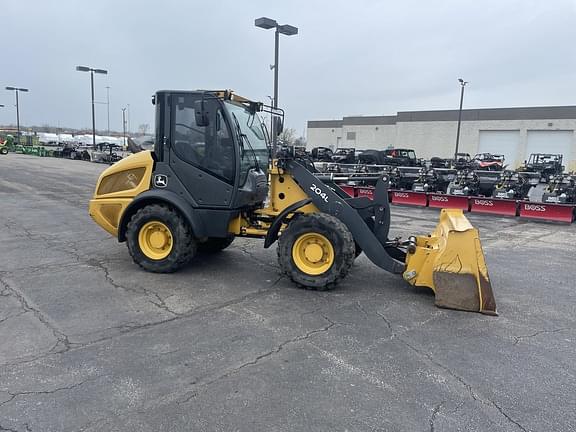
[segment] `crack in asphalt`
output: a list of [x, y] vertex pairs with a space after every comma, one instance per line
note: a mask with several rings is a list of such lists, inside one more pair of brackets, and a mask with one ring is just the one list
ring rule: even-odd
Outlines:
[[0, 272], [0, 282], [4, 287], [3, 291], [8, 290], [19, 302], [22, 308], [26, 312], [31, 312], [36, 318], [39, 321], [47, 328], [51, 331], [57, 342], [49, 349], [48, 353], [63, 352], [68, 351], [73, 345], [69, 340], [67, 335], [60, 330], [38, 309], [32, 306], [30, 302], [26, 298], [20, 291], [13, 287], [5, 280], [1, 276], [4, 272]]
[[[128, 409], [114, 414], [113, 417], [117, 417], [134, 412], [143, 413], [149, 408], [174, 402], [178, 405], [183, 405], [199, 395], [200, 390], [204, 389], [220, 380], [230, 377], [247, 367], [253, 366], [270, 357], [282, 351], [286, 346], [307, 340], [317, 334], [327, 332], [334, 327], [341, 325], [331, 320], [327, 315], [321, 314], [322, 318], [328, 323], [326, 326], [312, 330], [284, 341], [264, 353], [258, 355], [252, 359], [237, 366], [209, 380], [191, 383], [194, 390], [187, 389], [183, 391], [177, 391], [159, 399], [150, 400], [145, 406], [134, 409]], [[110, 416], [92, 420], [80, 428], [79, 430], [85, 431], [108, 420]], [[165, 355], [178, 350], [162, 353]], [[311, 311], [307, 313], [315, 312]]]
[[[229, 377], [239, 372], [244, 368], [256, 365], [261, 361], [265, 359], [281, 352], [286, 346], [307, 340], [318, 333], [323, 333], [340, 324], [333, 321], [326, 315], [322, 314], [322, 317], [329, 323], [324, 327], [312, 330], [302, 335], [298, 335], [283, 342], [266, 352], [258, 355], [254, 358], [210, 380], [203, 382], [193, 384], [201, 388], [205, 388], [216, 382]], [[198, 395], [198, 390], [193, 390], [185, 399], [176, 402], [178, 405], [185, 404]]]
[[253, 252], [248, 250], [248, 246], [243, 244], [238, 244], [237, 246], [236, 244], [236, 249], [253, 260], [259, 265], [264, 267], [271, 268], [276, 270], [280, 270], [280, 266], [274, 265], [262, 260], [262, 258], [256, 256]]
[[10, 398], [0, 404], [0, 408], [12, 402], [16, 398], [24, 396], [49, 395], [62, 391], [68, 391], [79, 387], [88, 382], [95, 381], [100, 378], [94, 377], [96, 378], [89, 378], [77, 383], [68, 386], [60, 387], [54, 389], [48, 390], [24, 391], [13, 393], [9, 391], [5, 391], [5, 393], [9, 394]]
[[[147, 301], [151, 304], [175, 316], [182, 316], [183, 314], [172, 310], [165, 302], [158, 293], [142, 287], [138, 288], [133, 288], [122, 285], [116, 282], [112, 276], [109, 268], [105, 265], [105, 261], [82, 256], [79, 251], [78, 246], [78, 242], [60, 242], [37, 233], [32, 233], [29, 229], [15, 221], [9, 219], [4, 221], [4, 225], [11, 230], [19, 230], [24, 233], [26, 238], [36, 241], [41, 240], [49, 246], [58, 248], [58, 250], [72, 256], [76, 262], [72, 264], [66, 263], [63, 265], [70, 266], [78, 265], [78, 263], [87, 265], [91, 267], [99, 269], [104, 272], [104, 276], [107, 282], [116, 289], [142, 294], [148, 297]], [[259, 258], [247, 249], [247, 245], [237, 245], [237, 250], [259, 263], [260, 265], [278, 270], [279, 267], [268, 263]], [[64, 267], [60, 264], [44, 264], [46, 265], [32, 267], [31, 270], [36, 271], [55, 266]], [[271, 286], [275, 286], [284, 276], [280, 276]]]
[[438, 415], [442, 407], [446, 402], [447, 401], [442, 401], [434, 407], [432, 413], [431, 417], [429, 421], [430, 428], [430, 432], [435, 432], [435, 422]]
[[[62, 354], [69, 351], [74, 351], [86, 348], [96, 344], [102, 343], [130, 333], [148, 329], [157, 326], [183, 319], [194, 317], [194, 316], [215, 311], [263, 296], [275, 292], [270, 288], [256, 290], [231, 300], [224, 302], [207, 304], [207, 305], [199, 307], [184, 314], [177, 315], [161, 320], [135, 325], [123, 324], [119, 326], [111, 327], [104, 330], [110, 330], [121, 329], [119, 333], [92, 340], [86, 343], [81, 343], [67, 342], [66, 349], [55, 350], [60, 343], [60, 340], [50, 349], [46, 352], [30, 358], [26, 358], [2, 364], [2, 366], [14, 366], [33, 362], [48, 356], [56, 354]], [[5, 283], [0, 279], [3, 284]]]
[[514, 345], [517, 345], [521, 340], [526, 339], [532, 338], [538, 336], [542, 334], [555, 333], [563, 331], [573, 330], [573, 328], [571, 327], [564, 327], [560, 328], [551, 330], [544, 330], [536, 331], [536, 332], [532, 334], [526, 335], [513, 336], [514, 340], [515, 340]]
[[[147, 289], [146, 291], [148, 295], [150, 295], [156, 299], [157, 301], [151, 300], [153, 299], [147, 300], [151, 303], [157, 307], [164, 310], [169, 313], [177, 316], [182, 315], [181, 313], [174, 311], [165, 303], [165, 299], [161, 299], [163, 298], [158, 294], [154, 292], [150, 294]], [[168, 298], [171, 296], [167, 297]]]
[[356, 302], [356, 308], [366, 317], [370, 316], [361, 304], [359, 300], [357, 301]]
[[[450, 375], [452, 377], [465, 388], [466, 388], [473, 400], [480, 402], [485, 405], [494, 407], [500, 414], [519, 429], [525, 432], [529, 431], [517, 421], [510, 416], [499, 404], [489, 398], [486, 400], [480, 397], [474, 390], [471, 385], [467, 383], [464, 379], [454, 372], [448, 367], [439, 362], [432, 357], [432, 355], [416, 347], [403, 338], [402, 335], [414, 328], [407, 329], [401, 333], [396, 333], [393, 329], [391, 322], [387, 319], [385, 315], [380, 312], [376, 311], [376, 314], [381, 317], [391, 332], [390, 339], [396, 339], [416, 353], [420, 356], [425, 358], [434, 365]], [[420, 326], [432, 319], [430, 318], [418, 326]]]
[[92, 259], [87, 259], [84, 264], [100, 270], [104, 273], [105, 281], [116, 289], [139, 294], [142, 294], [147, 297], [146, 302], [147, 301], [156, 307], [165, 311], [175, 316], [181, 316], [182, 314], [175, 311], [170, 308], [161, 297], [159, 294], [151, 290], [141, 287], [136, 288], [130, 287], [117, 283], [112, 276], [109, 268], [105, 265], [105, 261]]
[[420, 356], [425, 358], [433, 364], [447, 373], [464, 387], [465, 387], [472, 398], [476, 401], [480, 402], [485, 405], [494, 407], [505, 418], [519, 429], [525, 432], [528, 432], [528, 430], [504, 411], [504, 409], [494, 401], [488, 398], [485, 400], [476, 393], [471, 385], [466, 382], [463, 378], [454, 372], [448, 367], [434, 359], [431, 354], [417, 348], [399, 335], [396, 339], [412, 350]]
[[0, 324], [13, 318], [15, 318], [25, 314], [29, 312], [27, 311], [20, 311], [22, 312], [12, 315], [10, 315], [2, 319], [0, 319]]

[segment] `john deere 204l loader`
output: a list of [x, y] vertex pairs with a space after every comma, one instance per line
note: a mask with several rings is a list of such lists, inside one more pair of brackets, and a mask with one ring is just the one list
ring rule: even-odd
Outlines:
[[377, 266], [389, 272], [401, 275], [409, 284], [431, 288], [436, 293], [436, 306], [493, 314], [497, 311], [478, 233], [459, 210], [443, 210], [437, 228], [428, 236], [413, 236], [404, 241], [389, 239], [390, 211], [388, 200], [388, 178], [384, 175], [377, 181], [374, 199], [351, 198], [336, 185], [322, 182], [295, 153], [283, 150], [271, 158], [265, 127], [257, 113], [261, 111], [271, 112], [276, 120], [276, 132], [282, 128], [283, 112], [239, 96], [230, 91], [158, 91], [153, 99], [156, 109], [156, 134], [154, 151], [144, 151], [119, 161], [101, 174], [89, 207], [90, 216], [105, 230], [127, 244], [132, 259], [145, 270], [162, 273], [174, 272], [189, 262], [198, 252], [223, 250], [237, 237], [252, 237], [264, 239], [264, 249], [278, 241], [277, 252], [281, 271], [299, 286], [310, 289], [323, 290], [332, 288], [347, 275], [356, 256], [362, 251]]

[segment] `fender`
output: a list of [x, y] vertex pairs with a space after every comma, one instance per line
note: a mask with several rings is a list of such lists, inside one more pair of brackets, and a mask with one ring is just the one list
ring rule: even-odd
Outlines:
[[287, 207], [275, 218], [267, 232], [265, 239], [264, 248], [269, 248], [278, 238], [278, 234], [283, 222], [288, 214], [293, 212], [302, 207], [312, 202], [312, 198], [308, 198], [303, 200], [296, 202], [291, 205]]
[[204, 226], [202, 220], [187, 201], [175, 193], [168, 190], [158, 189], [152, 189], [138, 195], [128, 206], [122, 215], [118, 228], [118, 241], [122, 242], [126, 241], [126, 232], [128, 223], [133, 215], [141, 208], [149, 204], [158, 203], [165, 203], [177, 209], [191, 226], [195, 236], [200, 237], [204, 236]]

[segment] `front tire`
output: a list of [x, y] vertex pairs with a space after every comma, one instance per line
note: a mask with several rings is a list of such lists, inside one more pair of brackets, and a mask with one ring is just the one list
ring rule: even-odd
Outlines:
[[331, 289], [348, 274], [355, 257], [355, 245], [352, 235], [345, 225], [336, 217], [323, 213], [312, 213], [296, 217], [282, 234], [278, 242], [278, 259], [281, 271], [299, 286], [303, 288], [317, 290], [327, 290]]
[[189, 225], [178, 212], [173, 209], [157, 204], [153, 204], [142, 208], [135, 213], [128, 224], [126, 233], [128, 249], [135, 263], [148, 271], [158, 273], [170, 273], [176, 271], [188, 263], [196, 255], [197, 244]]

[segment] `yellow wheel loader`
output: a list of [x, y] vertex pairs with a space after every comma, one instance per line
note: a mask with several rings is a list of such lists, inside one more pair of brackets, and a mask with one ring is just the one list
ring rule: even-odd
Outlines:
[[185, 265], [199, 252], [216, 252], [228, 247], [236, 237], [264, 238], [264, 249], [277, 242], [278, 261], [282, 272], [300, 287], [318, 290], [331, 289], [347, 275], [356, 256], [363, 252], [375, 265], [389, 272], [401, 275], [409, 284], [431, 288], [436, 293], [436, 306], [495, 315], [496, 307], [478, 233], [459, 210], [443, 210], [437, 228], [428, 236], [413, 236], [404, 241], [389, 238], [390, 210], [388, 199], [388, 178], [384, 175], [378, 179], [373, 200], [363, 197], [351, 198], [338, 186], [315, 175], [313, 167], [288, 147], [271, 156], [266, 129], [258, 114], [263, 111], [272, 114], [279, 132], [283, 121], [282, 110], [254, 102], [228, 91], [158, 91], [153, 98], [156, 109], [156, 134], [154, 151], [143, 151], [119, 161], [101, 174], [89, 206], [90, 215], [98, 225], [127, 244], [129, 252], [135, 262], [147, 271], [163, 273], [173, 272]]

